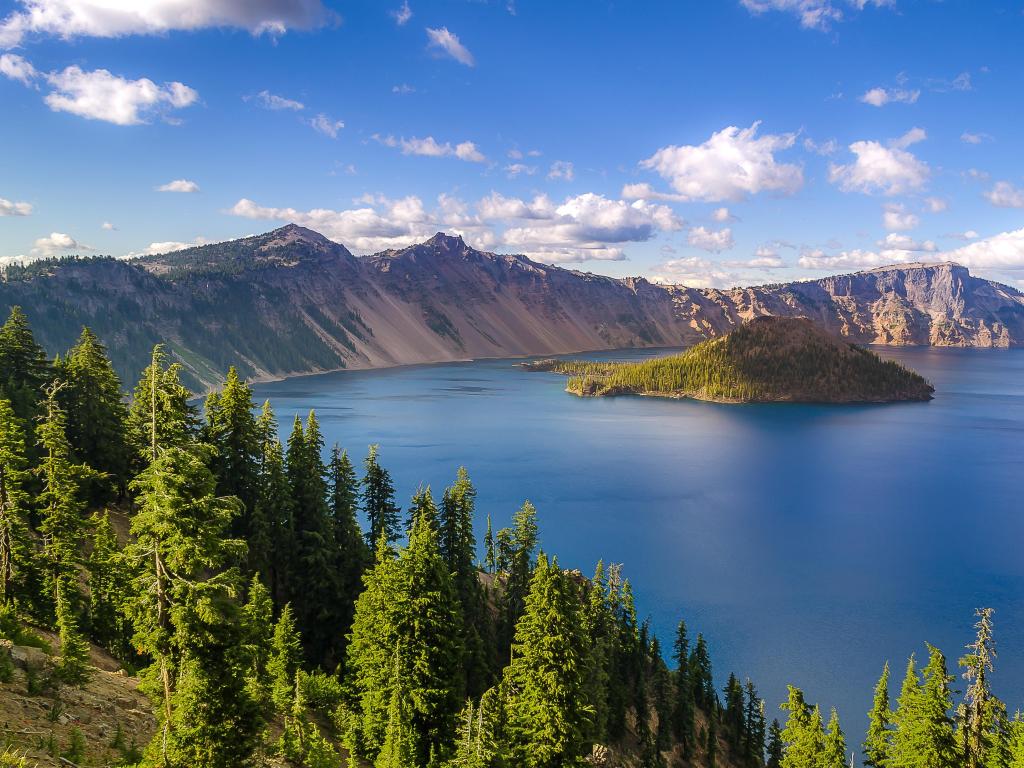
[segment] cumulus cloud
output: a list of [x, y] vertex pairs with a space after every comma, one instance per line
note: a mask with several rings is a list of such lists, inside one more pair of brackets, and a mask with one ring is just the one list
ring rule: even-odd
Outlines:
[[310, 126], [316, 131], [330, 138], [335, 139], [340, 131], [345, 125], [344, 121], [339, 120], [335, 120], [322, 113], [310, 120]]
[[0, 74], [12, 80], [18, 81], [27, 86], [32, 86], [33, 82], [39, 74], [33, 65], [21, 56], [16, 54], [6, 53], [0, 56]]
[[983, 133], [977, 133], [965, 131], [961, 135], [960, 139], [964, 143], [975, 145], [980, 144], [987, 140], [991, 139], [990, 135]]
[[252, 102], [265, 109], [277, 111], [282, 110], [302, 111], [306, 106], [301, 102], [283, 97], [272, 93], [267, 90], [263, 90], [256, 94], [251, 96], [244, 96], [243, 101]]
[[390, 12], [391, 16], [395, 19], [396, 24], [400, 26], [404, 25], [412, 18], [413, 14], [409, 4], [408, 0], [405, 0], [400, 7]]
[[70, 66], [62, 71], [46, 74], [46, 80], [53, 89], [45, 98], [45, 103], [54, 111], [63, 111], [89, 119], [100, 120], [124, 126], [146, 123], [151, 115], [189, 106], [197, 101], [198, 95], [195, 90], [179, 82], [170, 82], [158, 85], [148, 78], [130, 80], [112, 74], [104, 69], [85, 71], [77, 66]]
[[409, 139], [375, 134], [371, 137], [379, 143], [388, 147], [401, 149], [402, 154], [432, 157], [455, 157], [466, 162], [485, 162], [486, 158], [471, 141], [464, 141], [453, 146], [450, 142], [440, 143], [431, 136], [421, 138], [413, 137]]
[[1005, 181], [998, 181], [993, 188], [984, 194], [985, 198], [994, 206], [1006, 208], [1024, 208], [1024, 189], [1016, 187], [1012, 183]]
[[926, 197], [924, 201], [930, 213], [940, 213], [946, 211], [948, 208], [948, 201], [944, 199], [935, 197]]
[[550, 167], [547, 176], [548, 180], [558, 180], [571, 181], [575, 178], [574, 163], [567, 161], [555, 161]]
[[844, 19], [844, 7], [854, 10], [862, 10], [867, 4], [880, 7], [892, 5], [894, 0], [848, 0], [844, 3], [837, 0], [740, 0], [742, 6], [755, 15], [760, 15], [770, 11], [785, 12], [796, 16], [804, 28], [825, 31], [834, 23]]
[[183, 193], [196, 193], [200, 191], [199, 185], [195, 181], [184, 179], [177, 179], [156, 187], [156, 191], [162, 192]]
[[649, 183], [644, 182], [624, 184], [621, 194], [623, 198], [631, 200], [660, 200], [678, 202], [684, 202], [688, 200], [685, 196], [677, 194], [663, 192], [656, 190]]
[[1024, 269], [1024, 228], [1013, 231], [1006, 232], [974, 242], [943, 254], [944, 259], [957, 262], [966, 266], [979, 269]]
[[192, 242], [168, 241], [152, 242], [147, 247], [140, 251], [135, 251], [125, 254], [123, 258], [134, 258], [144, 256], [160, 255], [187, 249], [206, 244], [212, 241], [202, 237], [197, 237]]
[[532, 166], [522, 163], [510, 163], [503, 168], [508, 178], [515, 178], [521, 175], [533, 176], [538, 170], [536, 166]]
[[877, 107], [881, 107], [889, 103], [899, 103], [912, 104], [916, 103], [920, 95], [920, 90], [908, 90], [900, 88], [890, 89], [882, 87], [877, 87], [869, 90], [860, 97], [861, 102]]
[[734, 242], [730, 228], [724, 228], [720, 230], [710, 230], [702, 226], [698, 226], [689, 231], [687, 241], [692, 246], [713, 253], [718, 253], [734, 248]]
[[20, 7], [0, 22], [0, 47], [10, 48], [20, 44], [24, 37], [31, 34], [51, 35], [65, 39], [80, 37], [112, 38], [133, 35], [164, 34], [168, 32], [216, 27], [241, 28], [255, 34], [282, 34], [291, 29], [307, 29], [323, 24], [332, 17], [320, 0], [156, 0], [136, 0], [116, 2], [109, 0], [16, 0]]
[[653, 156], [641, 162], [641, 167], [655, 171], [670, 184], [682, 200], [737, 201], [767, 190], [791, 195], [804, 184], [801, 166], [777, 162], [774, 154], [792, 147], [796, 139], [796, 134], [757, 135], [760, 123], [756, 122], [747, 129], [731, 126], [715, 133], [701, 145], [668, 146], [658, 150]]
[[930, 167], [916, 157], [905, 148], [925, 139], [925, 131], [915, 127], [886, 146], [876, 141], [859, 141], [849, 145], [849, 150], [857, 157], [853, 163], [843, 165], [831, 164], [829, 178], [832, 183], [837, 184], [845, 191], [869, 194], [880, 192], [886, 195], [895, 195], [922, 188], [930, 176]]
[[428, 37], [428, 49], [436, 50], [439, 54], [445, 55], [468, 67], [475, 67], [475, 60], [472, 54], [460, 41], [457, 35], [451, 32], [446, 27], [442, 27], [437, 29], [427, 28], [426, 32]]
[[919, 224], [919, 218], [914, 213], [908, 212], [903, 204], [886, 204], [883, 210], [883, 224], [886, 230], [891, 231], [904, 231], [916, 228]]
[[38, 238], [34, 243], [31, 254], [39, 258], [44, 258], [57, 255], [61, 255], [94, 250], [91, 246], [80, 243], [68, 234], [53, 231], [49, 236]]
[[105, 231], [116, 231], [117, 227], [112, 223], [108, 221], [104, 221], [101, 226], [101, 229]]
[[456, 231], [477, 247], [499, 247], [521, 253], [545, 262], [625, 259], [624, 243], [647, 241], [660, 232], [679, 229], [682, 224], [667, 207], [639, 201], [631, 203], [590, 194], [567, 198], [559, 205], [543, 195], [527, 200], [492, 193], [472, 206], [450, 196], [442, 195], [435, 210], [428, 210], [417, 196], [394, 200], [380, 196], [366, 196], [357, 201], [358, 208], [346, 210], [315, 209], [310, 211], [262, 206], [248, 199], [239, 200], [229, 212], [246, 218], [291, 221], [316, 230], [358, 252], [369, 252], [405, 246], [422, 241], [438, 230]]
[[32, 204], [25, 202], [15, 202], [4, 198], [0, 198], [0, 217], [9, 216], [28, 216], [32, 214], [33, 208]]
[[712, 218], [718, 222], [726, 222], [731, 221], [735, 218], [731, 213], [729, 209], [725, 207], [719, 207], [712, 212]]

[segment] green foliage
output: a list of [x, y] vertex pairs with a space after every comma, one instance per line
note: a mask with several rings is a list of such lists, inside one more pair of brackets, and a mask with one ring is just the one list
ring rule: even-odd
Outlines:
[[286, 603], [274, 628], [271, 654], [266, 667], [271, 683], [271, 700], [278, 713], [288, 712], [292, 706], [295, 686], [295, 677], [301, 665], [302, 659], [302, 651], [301, 640], [296, 628], [290, 604]]
[[767, 401], [784, 400], [816, 402], [884, 401], [898, 399], [930, 399], [933, 389], [923, 378], [894, 361], [885, 361], [873, 352], [831, 337], [804, 319], [765, 317], [749, 322], [725, 336], [698, 344], [681, 354], [633, 363], [610, 363], [577, 361], [553, 362], [541, 368], [569, 375], [568, 391], [578, 395], [656, 394], [728, 401]]
[[782, 768], [820, 768], [825, 748], [825, 736], [820, 711], [817, 707], [812, 708], [805, 700], [801, 690], [790, 685], [788, 701], [781, 706], [788, 714], [786, 725], [780, 736], [785, 744], [785, 751], [781, 763]]
[[38, 406], [44, 385], [50, 380], [52, 372], [44, 351], [36, 341], [25, 314], [19, 306], [12, 306], [7, 320], [0, 328], [0, 397], [10, 402], [16, 417], [24, 423], [32, 423], [38, 413]]
[[304, 700], [309, 708], [328, 712], [333, 711], [340, 703], [345, 693], [341, 682], [337, 677], [315, 669], [312, 673], [300, 672], [297, 678], [297, 683], [301, 689]]
[[128, 661], [133, 655], [131, 644], [132, 628], [123, 608], [132, 587], [130, 566], [123, 556], [108, 514], [96, 512], [91, 518], [92, 544], [86, 563], [89, 579], [89, 597], [88, 606], [89, 628], [91, 637], [117, 658]]
[[256, 574], [249, 584], [247, 601], [242, 609], [241, 618], [244, 648], [247, 659], [246, 686], [247, 692], [262, 712], [267, 713], [271, 708], [272, 685], [273, 681], [269, 667], [273, 646], [274, 625], [273, 620], [273, 604], [269, 591]]
[[383, 536], [389, 543], [396, 541], [399, 535], [399, 517], [400, 509], [394, 504], [394, 487], [389, 472], [381, 466], [378, 460], [378, 445], [371, 445], [364, 463], [364, 476], [362, 480], [362, 507], [369, 521], [369, 528], [367, 532], [367, 545], [374, 548]]
[[211, 460], [211, 469], [217, 479], [217, 491], [220, 495], [237, 497], [242, 503], [242, 513], [233, 521], [232, 534], [248, 540], [252, 532], [251, 518], [259, 497], [259, 462], [261, 449], [259, 428], [253, 410], [252, 390], [239, 376], [233, 365], [228, 372], [224, 386], [221, 390], [210, 394], [205, 403], [206, 423], [202, 431], [203, 440], [214, 448]]
[[135, 388], [126, 425], [130, 439], [136, 453], [136, 467], [143, 467], [157, 459], [160, 451], [172, 448], [184, 448], [193, 442], [196, 426], [195, 409], [189, 404], [190, 394], [180, 381], [181, 365], [176, 363], [168, 365], [163, 346], [159, 344], [153, 347], [150, 365], [143, 371], [142, 376]]
[[79, 728], [75, 727], [70, 731], [68, 747], [63, 751], [63, 757], [72, 763], [80, 763], [85, 758], [86, 754], [87, 744], [85, 736]]
[[864, 764], [870, 768], [887, 768], [891, 749], [892, 724], [893, 714], [890, 708], [889, 689], [890, 670], [887, 662], [875, 689], [872, 707], [869, 713], [869, 726], [863, 749], [865, 759]]
[[0, 606], [10, 604], [16, 596], [16, 582], [24, 565], [30, 556], [30, 545], [28, 537], [28, 494], [23, 490], [28, 479], [26, 450], [24, 432], [20, 421], [16, 416], [9, 400], [0, 396]]
[[88, 643], [80, 633], [78, 625], [68, 593], [72, 589], [64, 578], [57, 581], [56, 614], [60, 645], [60, 655], [56, 669], [58, 678], [68, 684], [80, 686], [88, 680], [90, 673], [89, 664], [89, 650]]

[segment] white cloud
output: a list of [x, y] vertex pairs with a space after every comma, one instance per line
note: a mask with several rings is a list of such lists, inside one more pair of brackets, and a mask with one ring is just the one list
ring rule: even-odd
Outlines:
[[[936, 252], [938, 249], [935, 243], [929, 240], [921, 241], [917, 241], [905, 234], [894, 233], [890, 233], [882, 240], [877, 243], [883, 249], [882, 253], [885, 257], [897, 251], [904, 252]], [[900, 261], [898, 255], [893, 261]]]
[[390, 13], [395, 20], [397, 25], [402, 26], [406, 24], [413, 16], [408, 0], [404, 0], [401, 7], [390, 12]]
[[252, 96], [244, 96], [243, 100], [247, 101], [252, 101], [262, 108], [276, 111], [283, 110], [302, 111], [306, 106], [301, 102], [273, 94], [266, 89]]
[[762, 246], [755, 251], [753, 257], [746, 260], [731, 261], [721, 262], [725, 266], [737, 268], [763, 269], [776, 269], [783, 268], [787, 266], [776, 250], [767, 246]]
[[552, 219], [556, 217], [556, 207], [546, 195], [538, 195], [528, 202], [518, 198], [504, 196], [497, 192], [493, 192], [476, 203], [480, 219], [485, 222], [520, 219]]
[[892, 262], [875, 252], [857, 249], [830, 256], [825, 254], [820, 250], [811, 250], [803, 252], [798, 261], [799, 266], [808, 269], [822, 269], [826, 270], [843, 269], [867, 269], [886, 265]]
[[112, 74], [104, 69], [87, 72], [76, 66], [71, 66], [59, 72], [48, 73], [45, 77], [54, 90], [44, 98], [46, 103], [53, 111], [67, 112], [83, 117], [125, 126], [145, 123], [150, 115], [172, 109], [180, 109], [191, 105], [199, 98], [196, 91], [178, 81], [158, 85], [148, 78], [129, 80]]
[[920, 95], [920, 90], [906, 90], [901, 88], [889, 89], [881, 87], [877, 87], [869, 90], [860, 97], [860, 101], [876, 107], [881, 107], [889, 103], [901, 103], [912, 104], [916, 103]]
[[38, 75], [37, 71], [33, 65], [21, 56], [16, 54], [6, 53], [0, 56], [0, 74], [8, 78], [22, 83], [27, 86], [31, 86]]
[[124, 255], [124, 258], [133, 258], [144, 256], [159, 255], [174, 252], [206, 244], [212, 241], [202, 237], [198, 237], [190, 242], [170, 241], [154, 242], [150, 243], [146, 248], [141, 251], [131, 252]]
[[162, 192], [185, 193], [196, 193], [200, 191], [199, 185], [193, 181], [185, 179], [178, 179], [156, 187], [156, 191]]
[[734, 248], [734, 242], [730, 228], [724, 228], [720, 230], [709, 230], [701, 225], [690, 230], [688, 234], [688, 243], [692, 246], [713, 253], [718, 253]]
[[402, 83], [392, 87], [392, 93], [403, 95], [414, 93], [417, 90], [412, 86], [406, 83]]
[[948, 208], [948, 201], [944, 199], [935, 197], [926, 197], [924, 201], [928, 208], [929, 212], [934, 213], [940, 213], [946, 211]]
[[905, 148], [926, 138], [924, 131], [915, 127], [886, 147], [876, 141], [857, 141], [848, 147], [857, 158], [853, 163], [845, 165], [830, 164], [829, 180], [848, 192], [856, 191], [866, 194], [881, 192], [887, 195], [895, 195], [922, 188], [930, 176], [930, 168]]
[[892, 5], [895, 0], [848, 0], [844, 3], [833, 0], [740, 0], [741, 4], [750, 12], [758, 15], [771, 11], [786, 12], [798, 17], [802, 27], [824, 31], [829, 29], [833, 23], [844, 19], [843, 5], [860, 11], [867, 5], [874, 5], [879, 7]]
[[322, 113], [310, 120], [309, 125], [316, 131], [335, 140], [340, 130], [345, 126], [344, 121], [339, 120], [335, 120]]
[[101, 229], [105, 231], [116, 231], [117, 227], [112, 223], [108, 221], [104, 221], [101, 226]]
[[1006, 181], [999, 181], [994, 185], [992, 189], [984, 194], [985, 198], [994, 206], [1008, 208], [1024, 208], [1024, 189], [1016, 187], [1011, 183]]
[[486, 158], [478, 149], [473, 142], [465, 141], [453, 146], [449, 141], [442, 144], [431, 136], [421, 138], [413, 137], [409, 139], [375, 134], [371, 138], [384, 146], [401, 149], [402, 154], [432, 157], [454, 157], [469, 162], [485, 162]]
[[719, 207], [712, 212], [712, 218], [718, 222], [725, 222], [732, 221], [735, 217], [731, 213], [727, 207]]
[[213, 27], [229, 27], [245, 29], [254, 34], [282, 34], [290, 29], [308, 29], [324, 23], [332, 16], [318, 0], [159, 0], [16, 0], [21, 7], [0, 23], [0, 48], [17, 46], [28, 34], [45, 34], [67, 39], [79, 37], [111, 38], [132, 35], [164, 34], [172, 31], [191, 30]]
[[708, 201], [741, 200], [748, 195], [766, 191], [773, 191], [788, 194], [796, 192], [804, 183], [801, 166], [776, 162], [774, 153], [792, 147], [797, 137], [793, 134], [756, 136], [760, 122], [756, 122], [748, 128], [742, 129], [731, 126], [713, 134], [710, 139], [698, 146], [670, 146], [660, 149], [651, 157], [641, 162], [641, 167], [655, 171], [670, 183], [672, 187], [683, 199]]
[[889, 231], [904, 231], [916, 228], [919, 224], [919, 218], [914, 213], [908, 212], [903, 204], [888, 204], [884, 206], [883, 215], [883, 224], [885, 229]]
[[21, 217], [31, 215], [33, 210], [32, 204], [25, 202], [17, 202], [8, 200], [4, 198], [0, 198], [0, 217], [11, 216], [17, 216]]
[[684, 202], [688, 200], [685, 196], [677, 194], [661, 192], [653, 188], [649, 183], [644, 182], [642, 183], [632, 183], [624, 185], [621, 194], [623, 198], [631, 200], [660, 200], [678, 202]]
[[725, 264], [697, 256], [671, 259], [657, 266], [651, 278], [654, 282], [665, 284], [675, 284], [701, 288], [722, 287], [735, 285], [743, 281], [743, 277], [737, 272], [728, 270], [724, 267], [748, 266], [740, 262]]
[[828, 156], [834, 154], [839, 148], [838, 142], [834, 139], [829, 139], [823, 142], [816, 142], [809, 137], [804, 139], [803, 144], [805, 150], [823, 156]]
[[943, 254], [944, 259], [956, 262], [972, 268], [985, 269], [1024, 269], [1024, 228], [1013, 231], [1006, 232], [974, 242]]
[[532, 166], [522, 163], [510, 163], [504, 167], [504, 169], [508, 178], [515, 178], [522, 174], [530, 176], [534, 175], [538, 170], [536, 166]]
[[446, 27], [442, 27], [437, 29], [427, 28], [428, 48], [437, 50], [466, 66], [473, 67], [475, 63], [474, 57], [470, 52], [460, 41], [457, 35], [451, 32]]
[[69, 254], [82, 251], [94, 251], [92, 247], [80, 243], [68, 234], [53, 232], [48, 236], [35, 240], [31, 253], [35, 256], [42, 258], [58, 255]]
[[969, 72], [962, 72], [950, 83], [952, 90], [963, 91], [969, 91], [973, 89], [971, 76]]
[[977, 145], [991, 139], [990, 135], [983, 133], [977, 133], [965, 131], [961, 135], [960, 139], [964, 143], [975, 145]]
[[558, 180], [571, 181], [575, 178], [574, 164], [569, 161], [555, 161], [550, 167], [547, 176], [548, 180]]

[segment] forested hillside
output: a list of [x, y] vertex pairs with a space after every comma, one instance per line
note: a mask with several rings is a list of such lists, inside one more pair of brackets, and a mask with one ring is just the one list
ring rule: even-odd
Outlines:
[[[202, 768], [261, 766], [412, 768], [560, 768], [575, 766], [667, 768], [845, 768], [859, 744], [847, 742], [834, 712], [826, 728], [820, 712], [792, 688], [780, 726], [752, 683], [732, 675], [717, 689], [707, 642], [681, 621], [670, 648], [661, 646], [634, 609], [632, 588], [619, 565], [599, 565], [590, 579], [541, 551], [539, 515], [528, 501], [496, 532], [489, 521], [482, 546], [475, 540], [476, 492], [465, 468], [441, 494], [421, 487], [403, 509], [375, 446], [357, 468], [344, 449], [324, 446], [315, 413], [295, 422], [282, 443], [270, 404], [257, 408], [250, 389], [233, 369], [199, 413], [180, 379], [180, 369], [157, 347], [128, 399], [100, 340], [87, 329], [59, 359], [46, 358], [22, 312], [13, 310], [0, 332], [0, 703], [17, 702], [19, 710], [2, 709], [0, 766], [54, 764]], [[990, 690], [994, 651], [990, 611], [980, 612], [977, 641], [962, 659], [968, 690], [957, 704], [943, 654], [931, 647], [922, 670], [912, 657], [894, 710], [889, 702], [888, 668], [878, 686], [864, 748], [865, 764], [882, 768], [1017, 768], [1024, 760], [1024, 721], [1011, 717]], [[89, 706], [114, 719], [109, 732], [98, 728]], [[124, 668], [124, 688], [115, 686], [113, 659]], [[135, 681], [151, 712], [140, 712]], [[112, 709], [98, 703], [104, 692], [114, 698]]]
[[807, 402], [832, 403], [877, 402], [930, 399], [934, 389], [919, 375], [896, 362], [883, 360], [875, 353], [831, 336], [806, 319], [764, 317], [755, 319], [720, 338], [702, 342], [680, 354], [637, 362], [542, 361], [526, 366], [531, 369], [553, 371], [569, 375], [567, 391], [580, 396], [603, 396], [631, 394], [690, 398], [723, 402]]
[[832, 333], [858, 343], [1007, 347], [1024, 344], [1024, 295], [1009, 287], [971, 276], [966, 268], [953, 264], [909, 264], [813, 281], [726, 290], [655, 284], [641, 278], [616, 279], [537, 263], [525, 257], [477, 251], [458, 237], [439, 234], [422, 244], [357, 258], [343, 246], [307, 229], [290, 225], [262, 235], [131, 260], [65, 258], [9, 267], [0, 274], [0, 317], [16, 304], [25, 310], [44, 349], [53, 356], [71, 347], [84, 324], [106, 341], [117, 373], [128, 382], [147, 364], [152, 345], [163, 342], [170, 360], [181, 363], [183, 383], [197, 393], [222, 384], [224, 372], [233, 364], [245, 379], [268, 378], [321, 371], [496, 357], [536, 356], [628, 347], [685, 346], [722, 335], [758, 316], [808, 317]]

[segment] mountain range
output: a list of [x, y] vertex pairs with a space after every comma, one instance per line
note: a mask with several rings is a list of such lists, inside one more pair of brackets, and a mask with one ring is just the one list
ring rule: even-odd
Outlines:
[[265, 234], [136, 259], [67, 258], [8, 268], [0, 285], [0, 313], [21, 304], [44, 347], [53, 355], [71, 347], [84, 324], [105, 340], [120, 376], [134, 382], [155, 342], [164, 342], [184, 367], [186, 381], [198, 391], [216, 385], [231, 364], [253, 380], [342, 369], [453, 361], [484, 357], [514, 357], [633, 347], [682, 346], [718, 336], [757, 316], [808, 317], [830, 332], [864, 344], [1005, 347], [1024, 346], [1024, 294], [1005, 285], [971, 276], [966, 267], [953, 263], [905, 264], [810, 281], [723, 290], [656, 284], [642, 278], [618, 279], [537, 263], [524, 256], [489, 253], [469, 247], [461, 237], [439, 233], [424, 243], [363, 257], [309, 229], [290, 224]]

